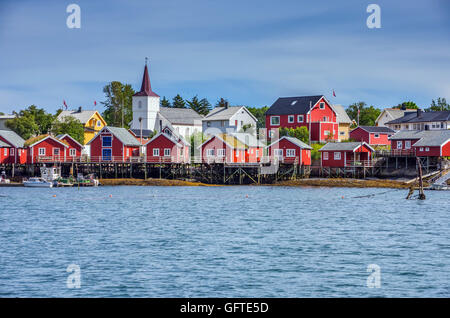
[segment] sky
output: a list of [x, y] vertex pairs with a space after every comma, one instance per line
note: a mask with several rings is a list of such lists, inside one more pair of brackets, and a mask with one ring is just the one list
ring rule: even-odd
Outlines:
[[[330, 0], [303, 1], [233, 0], [222, 1], [204, 0], [110, 0], [106, 1], [86, 0], [28, 0], [0, 0], [0, 112], [12, 113], [33, 104], [52, 112], [62, 107], [64, 99], [71, 109], [78, 108], [104, 110], [100, 102], [105, 100], [103, 88], [108, 82], [117, 81], [131, 84], [135, 90], [139, 90], [146, 56], [149, 58], [150, 75], [153, 91], [170, 99], [178, 93], [185, 98], [206, 97], [213, 104], [221, 97], [227, 98], [231, 105], [244, 105], [254, 107], [269, 106], [279, 97], [324, 94], [332, 103], [347, 106], [360, 100], [380, 108], [394, 106], [404, 101], [414, 101], [421, 107], [428, 107], [432, 99], [445, 96], [450, 101], [450, 0], [388, 0], [384, 1]], [[69, 29], [66, 24], [67, 5], [77, 3], [81, 9], [81, 29]], [[365, 22], [370, 15], [366, 10], [370, 3], [377, 3], [381, 9], [381, 29], [369, 29]]]

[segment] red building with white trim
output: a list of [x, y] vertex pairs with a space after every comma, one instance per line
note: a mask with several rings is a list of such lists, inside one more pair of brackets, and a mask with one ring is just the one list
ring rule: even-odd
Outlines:
[[450, 130], [440, 130], [418, 131], [400, 130], [390, 138], [392, 144], [391, 147], [391, 152], [396, 155], [400, 156], [405, 155], [415, 155], [421, 157], [450, 157]]
[[289, 128], [306, 127], [310, 130], [311, 140], [316, 142], [333, 141], [338, 140], [339, 132], [339, 124], [337, 120], [337, 114], [327, 99], [321, 94], [316, 96], [308, 96], [294, 97], [278, 98], [265, 114], [266, 118], [266, 126], [269, 138], [273, 135], [270, 130], [284, 127]]
[[395, 134], [395, 131], [387, 127], [379, 126], [381, 127], [375, 126], [360, 126], [350, 131], [350, 138], [356, 141], [363, 141], [370, 145], [385, 145], [387, 146], [391, 144], [389, 137]]
[[301, 165], [311, 165], [311, 147], [303, 142], [296, 138], [287, 136], [284, 136], [267, 146], [269, 158], [273, 161], [274, 160], [278, 160], [284, 163], [292, 163], [296, 162]]
[[147, 162], [159, 162], [182, 163], [188, 163], [190, 160], [190, 145], [181, 137], [177, 140], [174, 135], [169, 135], [163, 132], [161, 132], [156, 135], [149, 141], [145, 144], [146, 152], [146, 158]]
[[105, 126], [88, 144], [90, 146], [91, 162], [127, 162], [132, 161], [132, 157], [140, 157], [140, 143], [127, 129], [109, 126]]
[[61, 141], [67, 144], [69, 146], [66, 150], [66, 156], [65, 154], [66, 161], [72, 162], [81, 160], [82, 152], [82, 151], [84, 147], [77, 141], [74, 138], [67, 134], [62, 134], [64, 135], [58, 135], [56, 138]]
[[66, 158], [66, 150], [69, 146], [63, 142], [50, 135], [42, 135], [28, 139], [25, 143], [28, 147], [28, 154], [27, 163], [50, 162], [65, 162]]
[[372, 147], [365, 142], [346, 142], [338, 143], [330, 142], [323, 146], [319, 151], [321, 154], [321, 167], [337, 167], [360, 166], [366, 166], [371, 164], [371, 155], [374, 150]]
[[25, 164], [27, 161], [27, 150], [24, 145], [26, 141], [23, 139], [13, 131], [9, 130], [0, 130], [0, 163], [19, 164]]

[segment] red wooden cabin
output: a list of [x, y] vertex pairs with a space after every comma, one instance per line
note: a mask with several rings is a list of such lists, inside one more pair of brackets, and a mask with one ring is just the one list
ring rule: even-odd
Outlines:
[[307, 96], [279, 98], [269, 109], [265, 114], [266, 118], [266, 127], [268, 131], [268, 136], [272, 137], [271, 129], [277, 129], [283, 127], [289, 128], [306, 127], [311, 130], [311, 141], [321, 142], [338, 140], [339, 130], [339, 125], [337, 119], [337, 114], [331, 105], [323, 95], [316, 96]]
[[412, 131], [401, 130], [391, 137], [392, 146], [391, 147], [391, 152], [396, 155], [400, 156], [409, 155], [415, 155], [421, 157], [446, 157], [450, 156], [450, 130], [444, 130]]
[[292, 163], [296, 162], [302, 165], [311, 165], [311, 149], [313, 148], [296, 138], [287, 136], [283, 136], [268, 146], [268, 154], [271, 160], [278, 160], [284, 163]]
[[66, 158], [66, 150], [69, 146], [65, 143], [61, 141], [50, 135], [41, 135], [28, 139], [25, 143], [28, 148], [28, 156], [27, 163], [50, 162], [65, 162]]
[[337, 167], [360, 166], [371, 166], [371, 155], [374, 150], [372, 147], [365, 142], [341, 142], [339, 143], [328, 143], [322, 147], [319, 151], [321, 154], [321, 166], [326, 167]]
[[61, 141], [62, 141], [68, 145], [68, 147], [66, 150], [66, 161], [72, 162], [76, 161], [80, 161], [81, 159], [83, 147], [81, 144], [68, 134], [63, 134], [65, 135], [58, 135], [56, 138]]
[[201, 157], [203, 162], [216, 162], [239, 163], [256, 163], [260, 161], [263, 155], [263, 145], [258, 145], [249, 141], [247, 145], [242, 136], [235, 136], [232, 134], [219, 134], [214, 136], [213, 136], [197, 148], [201, 148]]
[[396, 132], [391, 129], [387, 127], [369, 126], [360, 126], [350, 131], [350, 138], [356, 141], [363, 141], [370, 145], [390, 145], [391, 143], [389, 138]]
[[12, 163], [21, 164], [25, 164], [27, 161], [27, 150], [24, 145], [26, 141], [23, 139], [13, 131], [9, 130], [0, 130], [0, 163], [5, 163], [14, 164]]
[[188, 163], [190, 160], [190, 145], [182, 138], [177, 138], [173, 135], [170, 136], [163, 132], [161, 132], [156, 135], [149, 141], [145, 144], [146, 154], [146, 158], [147, 162], [160, 162], [183, 163]]
[[109, 126], [106, 126], [87, 144], [90, 145], [91, 162], [129, 162], [140, 156], [140, 143], [127, 129]]

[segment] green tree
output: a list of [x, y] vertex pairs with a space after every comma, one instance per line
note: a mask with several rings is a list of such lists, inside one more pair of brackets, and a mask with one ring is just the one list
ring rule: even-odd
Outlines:
[[106, 100], [101, 102], [104, 106], [106, 108], [102, 115], [105, 120], [109, 125], [119, 127], [129, 128], [129, 124], [132, 120], [132, 97], [135, 92], [130, 84], [123, 84], [118, 81], [112, 81], [102, 89], [105, 94]]
[[428, 111], [449, 111], [450, 109], [450, 104], [448, 104], [445, 98], [443, 98], [439, 97], [436, 102], [433, 98], [430, 108], [425, 109]]
[[381, 112], [381, 110], [373, 106], [367, 107], [366, 102], [359, 102], [352, 104], [348, 107], [346, 111], [350, 118], [358, 123], [358, 110], [360, 111], [359, 118], [359, 126], [374, 126], [376, 120]]
[[7, 127], [14, 131], [24, 139], [28, 139], [33, 136], [44, 134], [48, 133], [51, 129], [52, 123], [55, 117], [51, 114], [48, 113], [43, 109], [38, 108], [34, 105], [30, 105], [27, 109], [16, 112], [12, 112], [16, 117], [7, 121], [6, 124]]
[[202, 115], [205, 115], [209, 113], [211, 105], [210, 104], [206, 98], [199, 100], [197, 96], [194, 96], [190, 101], [188, 100], [186, 101], [190, 108]]
[[62, 121], [56, 120], [53, 123], [51, 130], [52, 134], [57, 135], [64, 134], [68, 134], [77, 141], [81, 144], [84, 144], [84, 128], [82, 123], [78, 120], [70, 116], [66, 116]]
[[177, 108], [186, 108], [186, 103], [183, 99], [178, 93], [173, 99], [172, 102], [172, 107]]
[[406, 101], [408, 102], [404, 102], [392, 108], [397, 109], [404, 109], [402, 110], [409, 109], [417, 109], [419, 108], [416, 103], [415, 103], [411, 101]]
[[301, 126], [303, 127], [290, 128], [284, 127], [280, 128], [279, 133], [280, 137], [287, 136], [293, 137], [298, 139], [305, 143], [309, 143], [309, 134], [308, 130], [306, 126]]
[[258, 120], [257, 123], [257, 128], [264, 128], [265, 126], [265, 114], [269, 108], [268, 106], [263, 106], [263, 107], [256, 108], [258, 107], [247, 107], [247, 108], [254, 117]]
[[200, 101], [200, 111], [199, 113], [203, 115], [207, 115], [211, 110], [211, 105], [209, 101], [205, 98], [202, 98]]
[[227, 105], [228, 101], [228, 100], [224, 98], [219, 98], [221, 99], [217, 100], [215, 107], [225, 107]]
[[190, 108], [198, 113], [200, 113], [200, 102], [197, 96], [195, 96], [190, 100], [186, 100], [186, 102]]
[[161, 101], [161, 106], [164, 107], [171, 107], [170, 101], [164, 96]]

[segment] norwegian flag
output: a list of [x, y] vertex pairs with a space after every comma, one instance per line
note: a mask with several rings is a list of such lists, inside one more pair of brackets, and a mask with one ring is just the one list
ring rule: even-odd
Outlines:
[[94, 106], [98, 105], [97, 104], [97, 103], [94, 99]]
[[335, 91], [333, 89], [333, 96], [336, 97]]
[[66, 111], [68, 107], [65, 100], [63, 100], [63, 103], [65, 107], [65, 109]]

